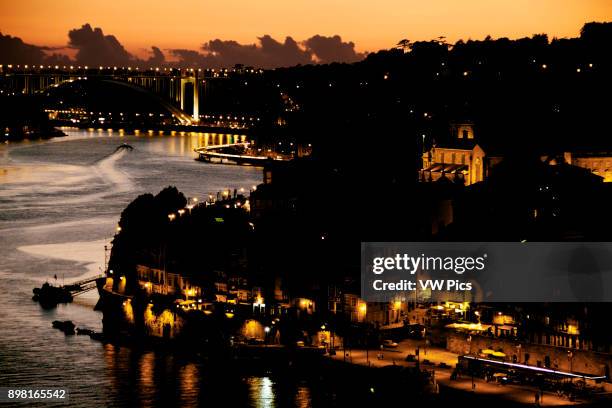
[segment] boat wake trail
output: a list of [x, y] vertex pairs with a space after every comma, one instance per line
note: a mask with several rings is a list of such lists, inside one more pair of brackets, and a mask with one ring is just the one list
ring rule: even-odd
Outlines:
[[[118, 162], [129, 152], [127, 149], [119, 149], [88, 167], [80, 167], [80, 171], [86, 174], [89, 180], [89, 184], [86, 190], [96, 192], [82, 194], [82, 189], [76, 197], [68, 198], [60, 198], [55, 200], [55, 204], [81, 204], [99, 200], [111, 195], [125, 193], [133, 190], [134, 184], [129, 175], [121, 170], [117, 167]], [[73, 186], [75, 190], [84, 188], [81, 181], [78, 185]]]
[[116, 165], [123, 157], [127, 155], [130, 150], [121, 148], [118, 148], [116, 151], [105, 158], [96, 163], [93, 168], [99, 178], [115, 187], [113, 193], [120, 193], [132, 190], [134, 187], [133, 183], [128, 174], [118, 169]]
[[22, 209], [32, 210], [52, 206], [86, 203], [116, 194], [120, 194], [132, 191], [135, 187], [130, 175], [120, 169], [118, 164], [131, 151], [128, 149], [119, 149], [105, 156], [89, 165], [78, 165], [38, 162], [10, 164], [2, 166], [0, 170], [0, 210], [2, 210], [2, 200], [6, 200], [5, 205], [10, 207], [19, 202]]

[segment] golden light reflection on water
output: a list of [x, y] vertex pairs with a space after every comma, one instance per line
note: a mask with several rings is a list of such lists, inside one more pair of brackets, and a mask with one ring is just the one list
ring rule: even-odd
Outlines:
[[154, 375], [155, 367], [154, 353], [146, 353], [141, 356], [139, 363], [139, 367], [140, 375], [139, 380], [140, 386], [146, 389], [155, 389]]
[[176, 156], [185, 156], [194, 157], [194, 150], [200, 147], [212, 146], [225, 144], [242, 143], [247, 141], [247, 135], [207, 132], [192, 132], [181, 134], [185, 132], [164, 133], [163, 135], [155, 135], [149, 134], [149, 137], [165, 138], [165, 143], [157, 145], [151, 148], [157, 151], [167, 153]]
[[251, 397], [252, 405], [256, 408], [271, 408], [276, 406], [275, 401], [273, 387], [274, 384], [270, 377], [253, 377], [248, 379], [249, 393]]
[[[165, 138], [168, 142], [155, 146], [154, 150], [159, 150], [173, 155], [186, 156], [193, 156], [196, 148], [226, 144], [243, 143], [248, 140], [247, 136], [242, 134], [207, 132], [167, 131], [147, 129], [134, 129], [131, 134], [122, 129], [117, 130], [109, 129], [96, 129], [90, 128], [86, 130], [91, 137], [102, 136], [123, 138], [133, 136], [138, 138], [144, 134], [149, 138]], [[65, 128], [64, 130], [68, 131], [72, 129]]]
[[[269, 377], [265, 376], [263, 377], [250, 377], [246, 379], [248, 390], [250, 405], [256, 408], [273, 408], [279, 406], [284, 406], [288, 401], [284, 400], [279, 394], [279, 388], [287, 387], [287, 384], [278, 384]], [[310, 387], [305, 384], [300, 384], [287, 395], [292, 400], [289, 406], [300, 408], [308, 408], [312, 406], [312, 397]], [[290, 385], [288, 386], [292, 389]]]
[[178, 378], [181, 394], [181, 405], [185, 406], [187, 405], [191, 405], [198, 401], [199, 395], [199, 382], [200, 374], [197, 366], [193, 363], [189, 363], [179, 369]]
[[106, 366], [107, 372], [107, 376], [110, 381], [110, 388], [113, 390], [121, 390], [124, 386], [120, 375], [117, 375], [117, 373], [125, 371], [126, 369], [124, 362], [124, 358], [122, 358], [121, 354], [121, 349], [111, 344], [104, 344], [104, 358]]
[[305, 386], [299, 386], [296, 391], [295, 406], [298, 408], [308, 408], [312, 406], [312, 404], [310, 388]]
[[[267, 375], [243, 377], [230, 372], [219, 371], [219, 367], [204, 365], [200, 362], [178, 358], [172, 353], [139, 350], [107, 344], [104, 348], [106, 367], [105, 375], [109, 380], [110, 391], [115, 395], [121, 395], [121, 400], [130, 402], [140, 407], [169, 406], [193, 407], [200, 406], [218, 406], [217, 403], [225, 401], [230, 406], [247, 406], [255, 408], [265, 408], [286, 407], [307, 408], [313, 405], [312, 390], [307, 382], [301, 381], [296, 383]], [[204, 370], [210, 370], [214, 378], [210, 378]]]
[[155, 382], [156, 361], [154, 353], [148, 352], [141, 356], [138, 362], [138, 378], [139, 386], [136, 393], [138, 397], [140, 407], [150, 407], [154, 406], [155, 396], [158, 386]]

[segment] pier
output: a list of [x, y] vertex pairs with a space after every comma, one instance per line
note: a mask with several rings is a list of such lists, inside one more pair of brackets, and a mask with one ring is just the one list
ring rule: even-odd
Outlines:
[[72, 302], [73, 298], [96, 288], [96, 280], [105, 276], [103, 275], [99, 275], [88, 278], [65, 285], [58, 286], [54, 286], [46, 282], [39, 288], [34, 288], [33, 291], [34, 295], [33, 300], [38, 301], [43, 307], [53, 307], [60, 303], [68, 303]]
[[236, 143], [211, 146], [205, 146], [194, 149], [198, 156], [196, 160], [212, 163], [246, 165], [262, 166], [269, 161], [286, 161], [290, 160], [290, 157], [281, 154], [260, 156], [252, 154], [242, 154], [221, 152], [224, 149], [243, 148], [245, 152], [249, 153], [249, 142], [244, 142], [240, 143]]
[[96, 288], [96, 280], [100, 278], [104, 278], [106, 276], [102, 274], [101, 275], [97, 275], [93, 277], [88, 278], [69, 284], [60, 287], [70, 292], [73, 297], [77, 296], [92, 290]]

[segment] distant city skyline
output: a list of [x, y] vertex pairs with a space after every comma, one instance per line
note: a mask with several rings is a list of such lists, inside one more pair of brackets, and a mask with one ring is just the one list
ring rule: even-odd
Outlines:
[[393, 46], [400, 39], [406, 37], [415, 40], [425, 40], [442, 35], [453, 41], [460, 39], [508, 36], [514, 38], [544, 32], [557, 37], [575, 36], [584, 22], [595, 20], [602, 21], [612, 18], [612, 3], [608, 0], [541, 0], [536, 2], [529, 0], [467, 0], [459, 2], [452, 0], [425, 1], [409, 0], [385, 0], [374, 2], [359, 0], [298, 0], [283, 4], [266, 0], [256, 2], [241, 0], [229, 2], [216, 2], [188, 0], [175, 4], [157, 0], [147, 1], [137, 0], [118, 4], [102, 0], [92, 0], [87, 2], [30, 0], [4, 4], [0, 25], [0, 32], [20, 37], [28, 43], [58, 47], [67, 43], [67, 31], [88, 23], [116, 36], [130, 52], [140, 56], [153, 45], [162, 49], [179, 48], [198, 49], [202, 43], [213, 39], [234, 40], [244, 44], [255, 42], [257, 37], [267, 34], [282, 41], [286, 35], [300, 41], [317, 34], [328, 36], [339, 35], [346, 40], [355, 42], [358, 51], [372, 51]]

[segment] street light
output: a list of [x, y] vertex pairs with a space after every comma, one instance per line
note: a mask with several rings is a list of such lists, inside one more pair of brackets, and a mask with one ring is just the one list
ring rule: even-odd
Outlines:
[[270, 327], [266, 326], [265, 328], [264, 326], [265, 337], [265, 341], [264, 346], [266, 346], [267, 348], [268, 336], [268, 335], [270, 331]]

